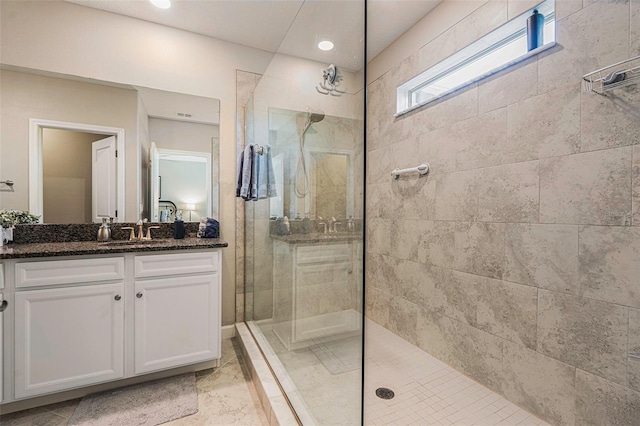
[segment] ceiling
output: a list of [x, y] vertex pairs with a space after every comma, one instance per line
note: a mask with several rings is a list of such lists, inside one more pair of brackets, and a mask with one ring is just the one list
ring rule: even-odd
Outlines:
[[[65, 0], [77, 4], [168, 26], [272, 52], [277, 52], [320, 62], [329, 63], [355, 71], [363, 66], [363, 28], [364, 6], [362, 1], [342, 0], [172, 0], [172, 7], [165, 10], [157, 8], [144, 0]], [[367, 58], [371, 60], [436, 6], [442, 0], [368, 0], [368, 21]], [[323, 38], [332, 40], [336, 46], [331, 52], [322, 52], [315, 46]]]

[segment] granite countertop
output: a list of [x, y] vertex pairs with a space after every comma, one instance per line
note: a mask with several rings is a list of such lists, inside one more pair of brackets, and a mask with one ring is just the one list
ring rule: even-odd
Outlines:
[[146, 241], [113, 240], [108, 242], [86, 241], [58, 242], [30, 243], [13, 243], [0, 247], [0, 259], [30, 258], [60, 256], [110, 254], [137, 252], [146, 252], [176, 250], [189, 250], [213, 248], [227, 247], [228, 243], [220, 239], [190, 238], [178, 239], [165, 238]]
[[320, 243], [343, 242], [357, 241], [362, 240], [362, 233], [326, 233], [293, 234], [283, 235], [271, 234], [270, 237], [275, 240], [282, 241], [290, 244], [303, 243]]

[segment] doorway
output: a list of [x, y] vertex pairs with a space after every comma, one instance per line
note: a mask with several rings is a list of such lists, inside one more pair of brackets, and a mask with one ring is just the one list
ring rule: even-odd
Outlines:
[[[124, 129], [78, 123], [34, 119], [30, 119], [29, 148], [29, 209], [33, 214], [41, 216], [41, 221], [47, 223], [78, 223], [82, 216], [82, 223], [98, 221], [101, 216], [114, 217], [114, 221], [122, 221], [124, 214], [124, 140], [125, 142]], [[45, 154], [44, 142], [47, 135], [67, 135], [67, 141], [78, 138], [85, 141], [99, 139], [103, 141], [102, 146], [94, 146], [97, 156], [114, 153], [115, 159], [114, 167], [108, 166], [93, 167], [92, 181], [105, 183], [105, 179], [109, 179], [108, 189], [98, 189], [92, 184], [91, 195], [92, 212], [87, 214], [86, 200], [82, 201], [83, 208], [82, 212], [70, 213], [68, 219], [61, 213], [55, 211], [60, 209], [49, 210], [51, 219], [45, 217], [45, 197], [49, 205], [57, 199], [66, 199], [73, 193], [83, 193], [82, 199], [86, 198], [85, 183], [81, 182], [82, 178], [66, 176], [62, 181], [46, 181], [44, 172]], [[69, 162], [69, 157], [81, 161], [74, 151], [77, 143], [64, 144], [64, 142], [56, 142], [55, 154], [59, 159], [66, 158], [65, 162]], [[45, 193], [47, 187], [55, 189], [53, 194]]]

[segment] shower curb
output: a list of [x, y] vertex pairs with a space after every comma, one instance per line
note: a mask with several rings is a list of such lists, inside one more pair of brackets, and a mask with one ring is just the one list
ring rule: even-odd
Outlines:
[[245, 323], [235, 323], [236, 335], [240, 344], [244, 360], [263, 408], [271, 426], [297, 426], [301, 424], [297, 419], [287, 401], [251, 333]]

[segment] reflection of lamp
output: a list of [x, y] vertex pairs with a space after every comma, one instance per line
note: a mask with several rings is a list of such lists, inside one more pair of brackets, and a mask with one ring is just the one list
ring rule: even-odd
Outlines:
[[188, 210], [190, 215], [189, 221], [192, 221], [192, 211], [195, 211], [196, 209], [196, 205], [194, 204], [186, 204], [186, 210]]

